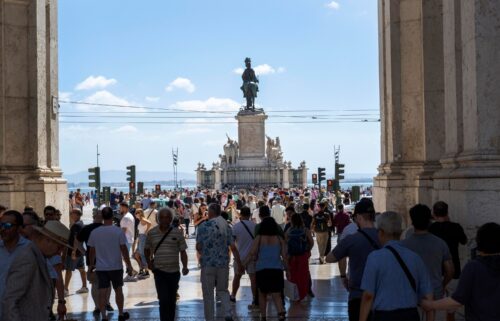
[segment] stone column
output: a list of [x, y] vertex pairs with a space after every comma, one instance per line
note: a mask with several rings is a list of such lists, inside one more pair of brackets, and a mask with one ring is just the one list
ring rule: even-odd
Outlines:
[[219, 167], [214, 167], [213, 169], [215, 177], [215, 182], [214, 187], [215, 189], [220, 191], [222, 189], [221, 172], [221, 168]]
[[203, 172], [200, 166], [199, 166], [197, 170], [196, 171], [196, 176], [197, 186], [203, 186]]
[[66, 182], [62, 177], [62, 172], [59, 166], [58, 123], [58, 97], [57, 16], [57, 0], [0, 0], [0, 40], [2, 44], [0, 51], [1, 58], [0, 91], [0, 172], [0, 203], [16, 210], [21, 210], [27, 205], [31, 205], [41, 215], [44, 206], [50, 204], [61, 210], [64, 220], [68, 223], [68, 194]]
[[265, 120], [267, 119], [267, 115], [261, 110], [252, 111], [246, 110], [242, 110], [237, 114], [236, 118], [238, 121], [238, 133], [239, 153], [238, 166], [247, 167], [257, 167], [266, 165], [266, 161], [265, 154], [266, 150], [265, 131]]
[[432, 199], [432, 190], [433, 186], [432, 175], [441, 168], [439, 161], [442, 155], [444, 147], [444, 78], [442, 0], [379, 0], [379, 16], [381, 121], [382, 163], [379, 168], [379, 174], [374, 181], [374, 198], [377, 211], [394, 210], [406, 215], [409, 208], [417, 202], [430, 203]]
[[434, 200], [440, 199], [449, 203], [451, 215], [468, 229], [469, 235], [473, 235], [477, 227], [486, 222], [498, 220], [498, 210], [500, 203], [500, 92], [498, 85], [500, 81], [500, 2], [475, 0], [463, 1], [444, 0], [445, 37], [446, 77], [446, 155], [442, 158], [443, 170], [435, 175], [434, 190]]
[[289, 170], [290, 170], [288, 166], [286, 164], [283, 168], [283, 182], [282, 187], [287, 189], [290, 188], [289, 177]]

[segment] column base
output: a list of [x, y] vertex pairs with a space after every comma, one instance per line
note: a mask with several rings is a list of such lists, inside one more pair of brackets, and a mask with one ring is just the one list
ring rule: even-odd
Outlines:
[[2, 170], [0, 173], [0, 203], [8, 208], [22, 212], [27, 205], [32, 206], [37, 214], [42, 218], [44, 206], [51, 205], [60, 210], [62, 214], [61, 220], [64, 224], [69, 225], [69, 201], [67, 185], [67, 181], [63, 178], [60, 170], [41, 169], [35, 170], [17, 169]]

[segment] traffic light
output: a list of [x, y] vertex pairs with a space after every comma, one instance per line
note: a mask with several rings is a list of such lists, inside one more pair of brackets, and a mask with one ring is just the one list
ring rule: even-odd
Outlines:
[[319, 167], [318, 170], [318, 185], [321, 185], [321, 182], [325, 180], [325, 168], [323, 168]]
[[312, 174], [312, 182], [313, 184], [317, 184], [318, 180], [318, 178], [317, 174]]
[[110, 203], [111, 187], [103, 187], [104, 201], [104, 202], [108, 207]]
[[100, 183], [101, 185], [100, 178], [100, 168], [98, 167], [92, 167], [94, 168], [89, 168], [89, 181], [90, 179], [89, 185], [90, 187], [94, 187], [97, 190], [95, 191], [100, 191]]
[[142, 182], [138, 182], [137, 185], [137, 193], [139, 194], [143, 194], [144, 192], [144, 183]]
[[345, 164], [335, 163], [335, 178], [336, 180], [340, 180], [344, 179], [344, 175], [343, 175], [345, 171], [344, 170]]
[[327, 191], [329, 192], [333, 192], [334, 190], [334, 180], [330, 179], [328, 179], [327, 182]]
[[129, 181], [129, 193], [131, 194], [135, 194], [135, 190], [136, 174], [136, 169], [135, 165], [131, 165], [126, 167], [127, 171], [127, 181]]

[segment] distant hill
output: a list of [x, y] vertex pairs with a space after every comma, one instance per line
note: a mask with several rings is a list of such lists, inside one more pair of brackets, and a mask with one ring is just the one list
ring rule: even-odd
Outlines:
[[[173, 172], [164, 171], [137, 171], [136, 176], [137, 182], [150, 182], [169, 181], [173, 180]], [[113, 183], [126, 182], [126, 170], [106, 170], [101, 172], [101, 183]], [[90, 180], [88, 178], [89, 174], [86, 170], [72, 174], [64, 174], [64, 178], [68, 179], [68, 183], [77, 184], [82, 183], [86, 183]], [[196, 180], [196, 176], [194, 172], [192, 173], [178, 172], [178, 180], [185, 180], [189, 181]]]

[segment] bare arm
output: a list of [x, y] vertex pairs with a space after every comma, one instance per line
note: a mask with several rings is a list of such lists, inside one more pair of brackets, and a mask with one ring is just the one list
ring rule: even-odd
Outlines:
[[132, 268], [132, 267], [130, 259], [128, 252], [127, 246], [125, 245], [120, 245], [120, 249], [122, 254], [123, 260], [125, 261], [127, 268], [127, 269], [131, 270]]
[[421, 303], [422, 307], [426, 310], [454, 310], [458, 309], [462, 307], [462, 304], [461, 304], [450, 297], [448, 297], [435, 301], [430, 300], [426, 297]]
[[360, 314], [359, 321], [367, 321], [368, 317], [369, 314], [373, 304], [374, 296], [372, 293], [365, 291], [364, 290], [361, 300]]
[[[432, 310], [427, 310], [426, 313], [426, 321], [434, 321], [435, 312]], [[433, 300], [433, 294], [431, 293], [424, 296], [424, 299], [429, 300]]]
[[96, 254], [95, 249], [94, 247], [90, 247], [88, 248], [89, 254], [89, 266], [95, 267], [96, 262], [95, 261]]
[[454, 273], [454, 266], [452, 261], [451, 259], [444, 262], [443, 263], [444, 278], [443, 279], [443, 288], [447, 288], [446, 287], [451, 280], [453, 279]]
[[337, 258], [334, 256], [333, 251], [329, 253], [328, 254], [326, 257], [326, 262], [330, 263], [334, 263], [338, 262]]

